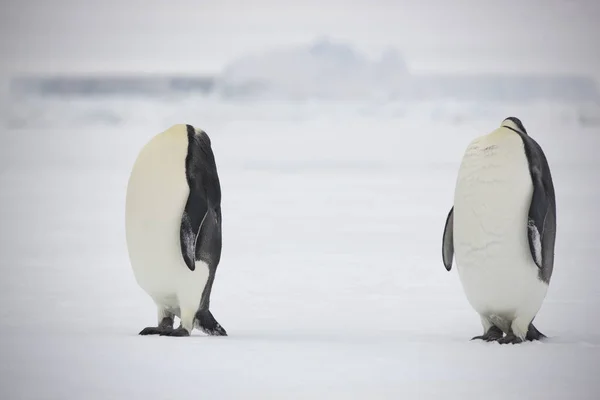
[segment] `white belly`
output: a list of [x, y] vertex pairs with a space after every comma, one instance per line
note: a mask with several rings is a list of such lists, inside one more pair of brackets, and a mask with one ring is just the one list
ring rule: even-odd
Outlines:
[[182, 256], [180, 244], [180, 232], [181, 218], [189, 192], [185, 176], [185, 158], [187, 150], [186, 138], [174, 138], [163, 134], [156, 137], [142, 150], [133, 168], [127, 189], [126, 210], [126, 237], [131, 265], [137, 282], [153, 299], [159, 305], [177, 312], [183, 302], [189, 305], [198, 305], [208, 277], [208, 269], [206, 265], [197, 265], [196, 271], [190, 271], [186, 265]]
[[465, 153], [458, 176], [454, 202], [454, 243], [457, 268], [467, 299], [475, 310], [482, 315], [511, 320], [523, 314], [535, 316], [546, 294], [547, 286], [538, 279], [538, 269], [531, 256], [527, 236], [528, 212], [533, 191], [528, 165], [522, 141], [516, 133], [499, 131], [473, 141]]

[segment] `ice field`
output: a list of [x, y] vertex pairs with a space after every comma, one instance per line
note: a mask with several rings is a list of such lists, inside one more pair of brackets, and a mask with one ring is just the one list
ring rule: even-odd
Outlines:
[[[431, 399], [599, 399], [600, 338], [598, 272], [600, 187], [598, 183], [600, 127], [581, 127], [564, 112], [551, 105], [499, 107], [480, 118], [431, 118], [431, 106], [358, 105], [350, 103], [220, 103], [203, 98], [156, 101], [124, 100], [40, 100], [22, 104], [5, 104], [0, 149], [1, 225], [0, 398], [5, 399]], [[519, 116], [549, 157], [557, 192], [558, 228], [555, 271], [546, 300], [535, 325], [550, 338], [548, 342], [510, 346], [468, 341], [481, 332], [480, 321], [465, 299], [455, 268], [450, 274], [443, 267], [440, 248], [444, 222], [451, 203], [457, 169], [466, 144], [474, 137], [494, 129], [509, 115]], [[124, 231], [124, 199], [129, 170], [144, 141], [175, 123], [191, 123], [207, 131], [212, 140], [223, 191], [224, 246], [211, 301], [212, 312], [230, 336], [209, 338], [196, 330], [191, 338], [137, 337], [142, 328], [155, 323], [155, 308], [149, 297], [135, 283], [127, 255]]]

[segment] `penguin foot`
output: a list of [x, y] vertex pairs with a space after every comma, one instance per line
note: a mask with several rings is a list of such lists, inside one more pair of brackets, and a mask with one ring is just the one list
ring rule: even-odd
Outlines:
[[473, 337], [471, 340], [483, 340], [487, 342], [497, 341], [503, 338], [503, 334], [502, 330], [495, 326], [492, 326], [484, 335], [478, 336]]
[[162, 336], [181, 337], [185, 337], [190, 336], [190, 332], [189, 332], [184, 328], [180, 326], [181, 327], [179, 327], [175, 329], [166, 330], [159, 334]]
[[527, 342], [528, 341], [541, 341], [547, 338], [544, 334], [539, 331], [533, 324], [530, 324], [529, 327], [526, 337]]
[[173, 330], [173, 316], [164, 316], [157, 327], [147, 327], [140, 331], [138, 335], [161, 335], [166, 332]]
[[173, 328], [167, 327], [163, 327], [157, 326], [159, 327], [147, 327], [143, 329], [143, 330], [139, 332], [139, 335], [163, 335], [163, 333], [173, 330]]
[[212, 314], [208, 309], [203, 311], [198, 311], [196, 315], [196, 319], [198, 324], [199, 329], [209, 336], [228, 336], [226, 331], [216, 320]]
[[513, 332], [509, 332], [504, 338], [498, 340], [498, 343], [503, 344], [517, 344], [522, 343], [522, 340], [515, 335], [514, 334]]

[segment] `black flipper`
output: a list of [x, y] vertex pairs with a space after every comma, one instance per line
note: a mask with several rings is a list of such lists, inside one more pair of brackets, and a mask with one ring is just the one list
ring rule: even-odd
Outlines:
[[542, 333], [534, 326], [532, 322], [529, 326], [526, 338], [527, 341], [542, 341], [548, 337]]
[[540, 279], [548, 284], [553, 271], [555, 239], [556, 233], [556, 212], [553, 188], [549, 170], [544, 173], [540, 173], [540, 168], [530, 163], [531, 173], [534, 189], [528, 216], [528, 238], [530, 250], [533, 258], [540, 271]]
[[195, 271], [195, 262], [196, 246], [204, 222], [208, 213], [208, 205], [203, 197], [196, 194], [192, 188], [182, 216], [180, 235], [181, 250], [183, 258], [186, 264], [191, 271]]
[[[555, 203], [552, 201], [547, 214], [542, 235], [542, 268], [540, 271], [540, 279], [548, 284], [553, 273], [554, 259], [555, 254], [554, 254], [556, 235], [556, 216]], [[553, 198], [554, 194], [550, 197]]]
[[449, 212], [446, 221], [443, 236], [442, 251], [442, 255], [445, 268], [449, 271], [451, 270], [454, 253], [453, 232], [453, 206]]

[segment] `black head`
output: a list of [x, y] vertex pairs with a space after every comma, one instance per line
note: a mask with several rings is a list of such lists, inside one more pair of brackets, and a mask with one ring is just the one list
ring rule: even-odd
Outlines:
[[520, 131], [524, 133], [525, 134], [527, 134], [527, 132], [520, 119], [510, 116], [512, 117], [508, 117], [503, 121], [510, 121], [514, 123]]

